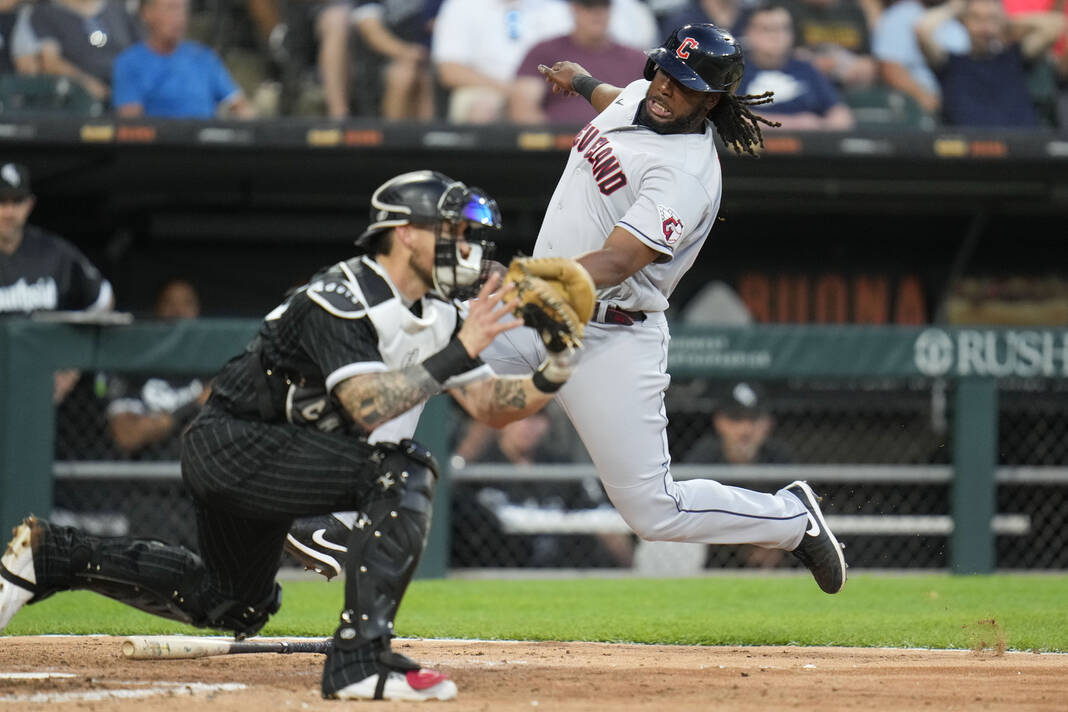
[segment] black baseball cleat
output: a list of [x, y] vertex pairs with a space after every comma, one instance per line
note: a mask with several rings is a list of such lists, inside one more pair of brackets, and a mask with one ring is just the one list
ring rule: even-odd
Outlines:
[[299, 519], [295, 521], [286, 537], [285, 550], [307, 568], [323, 575], [329, 580], [341, 573], [344, 557], [347, 552], [347, 542], [351, 528], [333, 515], [326, 515]]
[[0, 631], [2, 631], [18, 611], [34, 597], [37, 589], [33, 558], [33, 540], [34, 531], [37, 527], [37, 520], [31, 515], [13, 530], [13, 536], [0, 560]]
[[796, 481], [783, 488], [799, 499], [808, 510], [809, 525], [800, 543], [792, 552], [811, 572], [820, 588], [828, 594], [838, 593], [844, 587], [847, 577], [843, 548], [828, 527], [819, 505], [820, 499], [806, 482]]

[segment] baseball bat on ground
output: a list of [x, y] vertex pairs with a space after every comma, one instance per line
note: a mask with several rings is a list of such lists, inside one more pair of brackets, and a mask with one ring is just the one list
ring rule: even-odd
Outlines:
[[325, 654], [332, 643], [330, 639], [293, 641], [281, 640], [266, 640], [238, 641], [190, 636], [132, 636], [122, 640], [122, 654], [127, 658], [139, 660], [154, 659], [193, 659], [212, 656], [255, 653], [274, 653], [278, 654], [307, 653]]

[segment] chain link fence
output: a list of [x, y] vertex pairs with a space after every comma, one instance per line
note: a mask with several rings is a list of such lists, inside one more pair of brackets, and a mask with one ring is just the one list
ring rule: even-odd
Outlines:
[[[743, 384], [753, 397], [747, 405], [738, 401], [739, 383], [707, 379], [674, 379], [666, 399], [674, 477], [706, 477], [769, 493], [797, 478], [807, 479], [824, 497], [823, 506], [854, 568], [941, 569], [948, 567], [954, 421], [952, 384], [935, 379], [795, 379]], [[450, 568], [459, 569], [505, 568], [631, 570], [674, 576], [719, 570], [797, 567], [793, 557], [752, 547], [639, 542], [611, 507], [579, 440], [561, 410], [554, 405], [542, 413], [497, 432], [472, 423], [455, 410], [453, 453], [447, 456], [452, 479]], [[155, 537], [196, 547], [191, 504], [178, 476], [177, 441], [172, 431], [151, 444], [131, 449], [116, 442], [116, 378], [85, 373], [57, 411], [55, 504], [59, 518], [99, 533]], [[1068, 415], [1063, 407], [1068, 382], [1042, 379], [1000, 381], [996, 537], [998, 569], [1068, 569], [1068, 466]], [[191, 377], [154, 385], [165, 406], [147, 404], [145, 408], [181, 409], [192, 392]], [[144, 391], [145, 379], [127, 378], [126, 400]]]
[[196, 548], [192, 502], [180, 480], [178, 429], [194, 414], [208, 376], [152, 378], [131, 374], [102, 374], [84, 373], [56, 411], [54, 517], [58, 523], [79, 526], [94, 534], [156, 538]]

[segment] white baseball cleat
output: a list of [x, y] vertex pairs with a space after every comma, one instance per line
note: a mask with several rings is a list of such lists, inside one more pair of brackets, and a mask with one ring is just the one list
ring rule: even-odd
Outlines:
[[5, 552], [0, 560], [0, 631], [2, 631], [21, 607], [33, 598], [36, 581], [34, 570], [32, 547], [32, 530], [36, 521], [31, 515], [13, 530], [13, 538], [8, 544]]
[[389, 671], [383, 681], [380, 674], [375, 674], [338, 690], [331, 696], [338, 699], [373, 699], [410, 701], [451, 700], [457, 696], [457, 686], [448, 676], [429, 669], [420, 669], [405, 672], [397, 671]]

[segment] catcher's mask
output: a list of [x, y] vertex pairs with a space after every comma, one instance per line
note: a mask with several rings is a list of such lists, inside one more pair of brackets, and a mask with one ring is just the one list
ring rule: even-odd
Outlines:
[[[493, 243], [482, 238], [488, 229], [498, 230], [502, 225], [497, 203], [482, 190], [469, 187], [436, 171], [422, 170], [399, 175], [382, 184], [372, 195], [370, 224], [355, 242], [358, 247], [368, 251], [381, 234], [392, 228], [410, 224], [433, 230], [436, 236], [433, 290], [444, 299], [464, 299], [474, 296], [487, 275], [487, 262], [494, 249]], [[470, 249], [464, 257], [461, 243], [456, 240], [458, 233]]]
[[687, 88], [706, 93], [734, 93], [741, 81], [744, 70], [744, 58], [742, 48], [730, 33], [710, 23], [694, 23], [677, 28], [661, 46], [644, 52], [648, 57], [643, 74], [645, 79], [652, 80], [658, 67]]
[[[440, 220], [436, 222], [435, 268], [433, 273], [434, 289], [439, 295], [447, 299], [466, 299], [474, 297], [488, 273], [488, 261], [492, 256], [495, 246], [493, 242], [481, 238], [489, 230], [501, 229], [500, 213], [496, 202], [479, 188], [470, 188], [459, 182], [455, 182], [448, 188], [439, 201]], [[457, 226], [464, 226], [461, 240], [468, 246], [468, 254], [464, 257], [461, 243], [444, 229], [448, 223]]]

